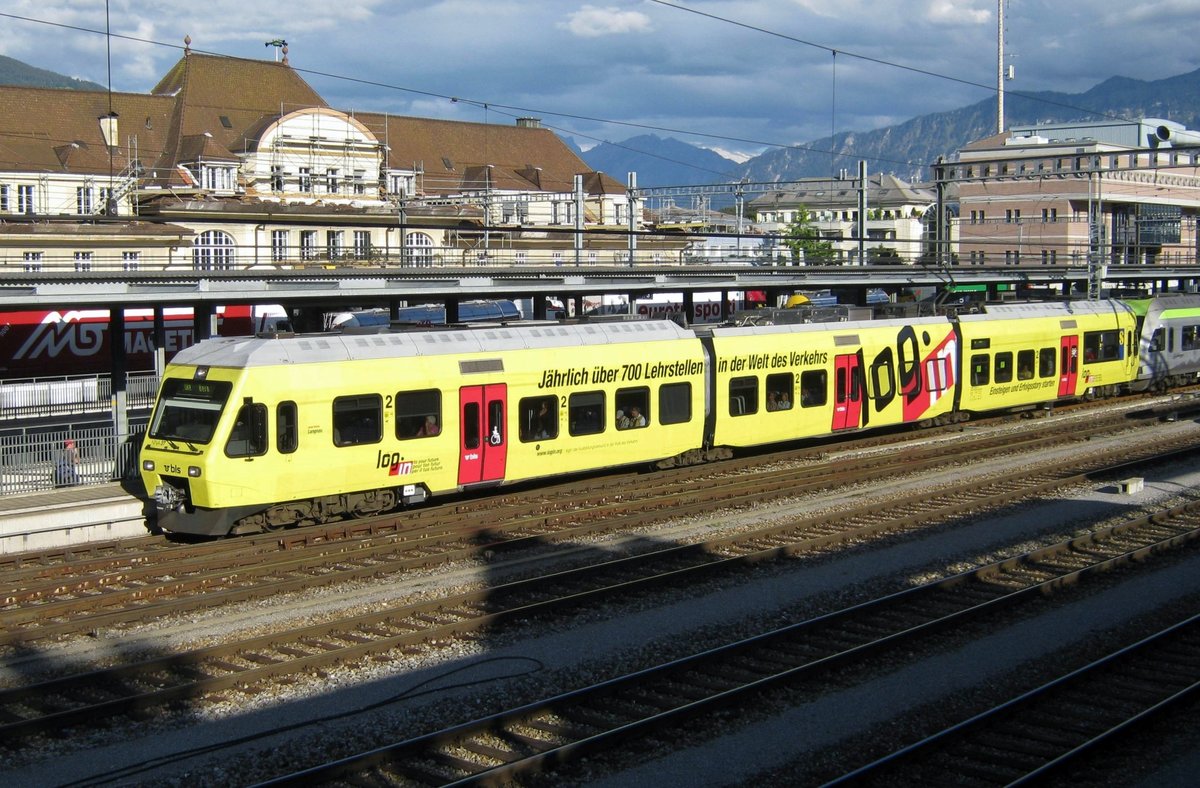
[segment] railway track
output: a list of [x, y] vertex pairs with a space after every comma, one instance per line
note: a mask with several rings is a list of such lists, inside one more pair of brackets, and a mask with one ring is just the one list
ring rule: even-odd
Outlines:
[[[431, 644], [587, 603], [605, 610], [652, 586], [698, 582], [697, 576], [741, 570], [755, 564], [918, 525], [941, 522], [1080, 481], [1099, 466], [1093, 459], [1089, 468], [1072, 475], [1055, 466], [1040, 470], [1025, 466], [984, 485], [971, 482], [936, 491], [925, 489], [908, 498], [892, 497], [887, 506], [872, 501], [849, 511], [795, 519], [726, 537], [656, 551], [415, 604], [395, 606], [385, 610], [114, 667], [81, 672], [33, 684], [0, 690], [0, 734], [5, 740], [136, 712], [142, 714], [174, 702], [194, 700], [210, 693], [251, 688], [286, 677], [369, 658], [385, 660], [431, 648]], [[1148, 534], [1153, 524], [1148, 521], [1139, 528]], [[1117, 450], [1125, 463], [1127, 451]]]
[[[125, 551], [113, 557], [89, 556], [72, 562], [43, 564], [31, 561], [6, 573], [0, 596], [0, 645], [14, 645], [104, 629], [227, 604], [456, 562], [478, 560], [483, 555], [555, 541], [578, 540], [608, 531], [629, 529], [716, 507], [736, 508], [835, 489], [881, 478], [985, 458], [998, 453], [1035, 452], [1063, 441], [1082, 441], [1109, 433], [1132, 420], [1120, 414], [1081, 425], [1068, 423], [1038, 430], [1036, 435], [1016, 437], [1009, 433], [959, 438], [952, 447], [933, 441], [900, 453], [877, 451], [843, 458], [830, 463], [794, 465], [800, 458], [812, 460], [812, 450], [784, 455], [785, 467], [763, 470], [762, 464], [780, 464], [779, 455], [745, 459], [714, 468], [686, 469], [647, 475], [619, 475], [525, 493], [515, 493], [322, 529], [320, 539], [311, 533], [255, 537], [165, 549], [157, 542], [147, 552]], [[1133, 422], [1143, 427], [1157, 423], [1156, 413]]]
[[[912, 474], [1009, 452], [1037, 452], [1064, 440], [1082, 440], [1111, 431], [1127, 419], [1113, 417], [1081, 428], [1068, 426], [1018, 438], [1006, 433], [958, 439], [952, 448], [935, 441], [900, 453], [868, 453], [818, 465], [804, 464], [764, 471], [745, 461], [722, 468], [643, 476], [590, 481], [581, 488], [565, 485], [527, 495], [517, 494], [420, 511], [364, 525], [365, 535], [354, 536], [356, 523], [347, 523], [342, 539], [307, 540], [300, 546], [268, 537], [220, 542], [165, 551], [157, 547], [138, 558], [86, 559], [69, 565], [27, 566], [6, 576], [0, 599], [0, 645], [11, 645], [83, 633], [297, 591], [465, 561], [477, 561], [486, 553], [508, 552], [553, 541], [575, 541], [607, 531], [627, 530], [720, 506], [737, 508], [879, 480], [882, 475]], [[1157, 422], [1144, 418], [1142, 427]]]
[[1200, 652], [1200, 616], [1194, 616], [1041, 686], [830, 782], [829, 786], [881, 786], [937, 784], [951, 774], [962, 776], [958, 784], [990, 785], [1051, 784], [1069, 777], [1076, 784], [1102, 784], [1107, 777], [1104, 763], [1109, 755], [1104, 749], [1121, 746], [1134, 729], [1200, 698], [1200, 662], [1194, 656]]
[[[993, 564], [791, 626], [480, 719], [273, 779], [264, 785], [363, 784], [440, 785], [500, 784], [555, 769], [565, 769], [645, 738], [670, 741], [689, 722], [693, 738], [696, 726], [722, 712], [750, 709], [760, 698], [807, 681], [820, 682], [830, 671], [865, 665], [867, 658], [902, 651], [934, 633], [964, 634], [995, 618], [1003, 620], [1016, 608], [1037, 608], [1053, 592], [1077, 587], [1115, 567], [1143, 563], [1158, 552], [1194, 545], [1200, 534], [1200, 504], [1188, 504], [1148, 517], [1142, 517]], [[1193, 622], [1182, 646], [1170, 646], [1152, 665], [1172, 667], [1171, 681], [1154, 681], [1156, 694], [1166, 696], [1194, 683], [1200, 671], [1192, 657], [1199, 636]], [[1012, 744], [996, 756], [1025, 751], [1054, 737], [1052, 726], [1022, 733], [1012, 725], [1004, 729]], [[948, 772], [944, 760], [915, 775], [912, 782], [901, 772], [900, 783], [942, 782]], [[1100, 679], [1104, 698], [1126, 695]], [[1082, 697], [1076, 693], [1051, 703], [1049, 716], [1067, 701]], [[1130, 673], [1146, 683], [1145, 668]], [[898, 784], [881, 772], [881, 784]], [[1191, 664], [1179, 670], [1181, 656]]]

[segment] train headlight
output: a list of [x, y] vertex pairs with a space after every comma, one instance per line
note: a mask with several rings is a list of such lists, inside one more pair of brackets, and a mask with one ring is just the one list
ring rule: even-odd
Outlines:
[[188, 476], [192, 478], [197, 478], [201, 476], [201, 468], [197, 466], [188, 466]]
[[142, 470], [149, 472], [153, 472], [155, 469], [155, 461], [147, 459], [142, 461]]

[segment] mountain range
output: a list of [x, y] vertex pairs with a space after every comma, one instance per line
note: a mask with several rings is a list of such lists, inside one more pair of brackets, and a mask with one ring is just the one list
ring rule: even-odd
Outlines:
[[[564, 139], [591, 167], [624, 181], [628, 172], [637, 172], [639, 187], [682, 186], [746, 181], [771, 182], [829, 175], [843, 169], [855, 172], [859, 160], [866, 160], [869, 173], [891, 173], [915, 183], [928, 179], [929, 166], [940, 156], [950, 157], [965, 144], [995, 134], [996, 101], [992, 97], [958, 109], [919, 116], [899, 124], [873, 130], [845, 132], [804, 143], [772, 149], [741, 163], [708, 149], [671, 138], [642, 134], [617, 143], [605, 142], [584, 152], [573, 138]], [[1039, 92], [1007, 92], [1005, 102], [1006, 125], [1079, 121], [1101, 118], [1158, 118], [1176, 121], [1189, 128], [1200, 128], [1200, 70], [1152, 81], [1112, 77], [1083, 93]], [[0, 84], [87, 90], [105, 90], [102, 85], [34, 67], [9, 57], [0, 56]]]
[[105, 90], [104, 86], [88, 81], [66, 76], [55, 72], [35, 67], [9, 57], [0, 55], [0, 84], [38, 87], [59, 88], [94, 91]]
[[[637, 171], [639, 187], [719, 183], [744, 179], [754, 182], [771, 182], [825, 176], [843, 169], [855, 172], [859, 160], [866, 159], [869, 173], [888, 172], [915, 183], [929, 179], [929, 166], [940, 156], [949, 157], [965, 144], [995, 134], [996, 102], [991, 98], [958, 109], [923, 115], [895, 125], [867, 131], [841, 133], [791, 147], [772, 149], [741, 163], [679, 140], [644, 134], [622, 142], [602, 144], [580, 154], [591, 167], [624, 181], [626, 171]], [[1005, 117], [1007, 126], [1051, 122], [1068, 122], [1110, 118], [1156, 118], [1176, 121], [1191, 129], [1200, 126], [1200, 69], [1186, 74], [1150, 81], [1113, 77], [1082, 93], [1041, 92], [1033, 93], [1007, 92], [1005, 99]]]

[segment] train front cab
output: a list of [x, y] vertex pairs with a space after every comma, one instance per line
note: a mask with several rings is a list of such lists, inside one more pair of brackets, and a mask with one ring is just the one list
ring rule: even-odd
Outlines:
[[[738, 447], [759, 445], [879, 427], [938, 422], [951, 417], [958, 359], [956, 335], [947, 318], [932, 318], [725, 328], [714, 329], [716, 444]], [[790, 404], [783, 408], [778, 403], [785, 392]]]
[[984, 314], [958, 315], [965, 373], [958, 408], [968, 412], [1019, 410], [1050, 405], [1057, 401], [1118, 394], [1137, 374], [1134, 338], [1135, 320], [1131, 309], [1116, 301], [1077, 302], [988, 305]]

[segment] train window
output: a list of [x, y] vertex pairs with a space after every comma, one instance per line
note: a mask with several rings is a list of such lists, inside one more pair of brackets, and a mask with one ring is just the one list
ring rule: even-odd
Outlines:
[[1181, 327], [1181, 335], [1180, 350], [1194, 350], [1200, 347], [1200, 326], [1192, 325]]
[[267, 445], [267, 410], [265, 404], [247, 403], [239, 409], [235, 422], [225, 447], [225, 454], [230, 457], [244, 457], [259, 456], [266, 453]]
[[395, 424], [396, 438], [401, 440], [431, 437], [441, 434], [443, 423], [441, 412], [441, 391], [434, 389], [417, 391], [397, 392], [395, 396]]
[[751, 415], [758, 412], [758, 377], [751, 376], [730, 379], [729, 388], [729, 411], [731, 416]]
[[478, 449], [480, 445], [480, 405], [476, 402], [468, 402], [463, 405], [462, 427], [464, 449]]
[[691, 421], [692, 415], [691, 409], [692, 403], [692, 388], [690, 383], [685, 382], [681, 383], [669, 384], [659, 387], [658, 410], [659, 424], [670, 424], [685, 423]]
[[382, 398], [378, 395], [360, 395], [354, 396], [336, 397], [333, 403], [333, 434], [334, 444], [340, 447], [376, 443], [382, 439]]
[[885, 355], [881, 354], [870, 368], [873, 389], [875, 398], [880, 401], [878, 407], [883, 408], [894, 396], [894, 368], [890, 352]]
[[1164, 336], [1164, 331], [1161, 327], [1154, 330], [1149, 341], [1148, 349], [1153, 352], [1159, 352], [1163, 351], [1165, 347]]
[[788, 410], [792, 408], [794, 399], [794, 375], [790, 373], [769, 374], [766, 378], [766, 410], [771, 411], [777, 411]]
[[293, 453], [298, 449], [298, 436], [297, 407], [295, 402], [288, 401], [277, 404], [276, 413], [276, 445], [279, 452], [284, 454]]
[[1033, 378], [1035, 374], [1035, 351], [1031, 350], [1022, 350], [1017, 353], [1017, 376], [1018, 380], [1029, 380]]
[[1086, 362], [1094, 362], [1113, 361], [1121, 358], [1120, 330], [1085, 332], [1083, 344], [1084, 357]]
[[506, 432], [504, 422], [504, 402], [500, 399], [489, 399], [487, 403], [488, 421], [488, 440], [490, 445], [499, 446], [504, 442]]
[[1038, 378], [1052, 378], [1058, 370], [1054, 363], [1058, 355], [1052, 347], [1045, 347], [1038, 351]]
[[1078, 362], [1077, 353], [1077, 348], [1073, 347], [1063, 346], [1061, 350], [1062, 352], [1062, 362], [1061, 364], [1062, 374], [1076, 374], [1078, 370], [1077, 366]]
[[190, 379], [168, 378], [163, 382], [158, 405], [148, 432], [149, 436], [154, 438], [179, 440], [191, 443], [206, 443], [210, 441], [232, 387], [227, 381], [198, 381]]
[[554, 396], [544, 396], [527, 398], [521, 400], [518, 407], [519, 417], [519, 436], [521, 441], [526, 442], [554, 439], [558, 436], [558, 398]]
[[605, 420], [605, 394], [601, 391], [577, 393], [570, 395], [568, 402], [569, 431], [572, 436], [585, 435], [603, 432]]
[[623, 429], [638, 428], [647, 426], [651, 417], [649, 409], [649, 389], [645, 387], [618, 389], [616, 393], [615, 404], [615, 422], [617, 429]]
[[984, 354], [979, 354], [971, 357], [970, 367], [971, 371], [971, 384], [974, 386], [981, 386], [988, 385], [990, 381], [990, 359], [988, 355]]
[[800, 399], [801, 407], [814, 407], [826, 404], [827, 400], [828, 377], [826, 370], [811, 370], [802, 373], [800, 379]]
[[1005, 351], [996, 353], [994, 360], [994, 379], [996, 383], [1008, 383], [1012, 381], [1013, 377], [1013, 353]]

